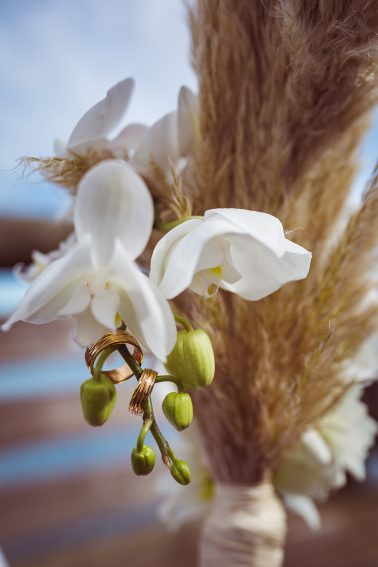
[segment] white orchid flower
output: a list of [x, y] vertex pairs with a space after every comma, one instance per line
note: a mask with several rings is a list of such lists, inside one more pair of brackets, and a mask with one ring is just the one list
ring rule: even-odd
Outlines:
[[124, 158], [131, 155], [141, 143], [148, 129], [145, 125], [137, 123], [128, 125], [113, 139], [108, 138], [109, 134], [119, 125], [128, 107], [134, 88], [134, 79], [128, 78], [119, 82], [108, 90], [105, 98], [89, 109], [78, 122], [72, 132], [66, 145], [60, 141], [55, 141], [55, 152], [59, 155], [66, 155], [67, 151], [79, 154], [84, 154], [90, 151], [95, 151], [103, 153], [109, 157]]
[[115, 160], [107, 160], [93, 167], [81, 180], [74, 210], [74, 219], [77, 242], [69, 248], [61, 258], [50, 263], [29, 287], [19, 307], [2, 328], [7, 331], [16, 321], [22, 320], [34, 323], [44, 323], [70, 315], [75, 319], [77, 327], [76, 340], [83, 346], [89, 345], [110, 329], [114, 329], [116, 313], [120, 314], [142, 345], [146, 347], [160, 360], [164, 360], [175, 344], [176, 330], [173, 316], [168, 304], [154, 284], [140, 271], [133, 260], [138, 257], [147, 244], [152, 230], [154, 209], [151, 196], [143, 181], [126, 163]]
[[180, 167], [180, 162], [189, 156], [196, 138], [198, 129], [198, 98], [188, 87], [182, 87], [179, 93], [177, 110], [165, 115], [149, 128], [143, 140], [130, 161], [131, 165], [141, 174], [148, 178], [154, 178], [156, 166], [168, 177], [171, 165], [176, 169]]
[[219, 287], [239, 295], [248, 300], [258, 300], [272, 293], [288, 282], [303, 279], [308, 275], [311, 258], [311, 253], [286, 238], [281, 222], [276, 217], [264, 213], [239, 209], [214, 209], [206, 212], [204, 218], [185, 221], [166, 234], [158, 243], [152, 256], [150, 277], [159, 287], [165, 297], [170, 299], [175, 297], [188, 288], [206, 298], [215, 294]]

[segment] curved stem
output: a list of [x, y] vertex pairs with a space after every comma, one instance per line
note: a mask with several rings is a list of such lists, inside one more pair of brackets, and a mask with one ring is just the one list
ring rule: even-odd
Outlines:
[[185, 222], [189, 220], [196, 219], [203, 219], [203, 216], [188, 216], [186, 217], [185, 217], [173, 220], [166, 223], [161, 223], [156, 225], [157, 229], [164, 232], [168, 232], [174, 228]]
[[177, 379], [170, 375], [158, 375], [155, 380], [155, 383], [171, 382], [175, 384], [177, 386], [179, 386], [178, 382], [175, 380]]
[[191, 324], [187, 319], [182, 316], [178, 315], [175, 315], [174, 317], [176, 322], [180, 324], [184, 327], [186, 331], [193, 331], [193, 328]]
[[145, 419], [139, 435], [137, 441], [137, 449], [140, 453], [143, 449], [144, 443], [145, 438], [153, 423], [153, 419], [147, 418], [149, 419]]
[[128, 349], [126, 345], [122, 345], [118, 347], [118, 351], [127, 363], [134, 373], [137, 379], [139, 379], [143, 371], [142, 367], [135, 360], [133, 356]]
[[103, 365], [110, 354], [113, 352], [114, 348], [110, 347], [102, 351], [97, 360], [94, 371], [93, 376], [94, 381], [99, 381]]
[[[150, 422], [148, 428], [153, 436], [158, 446], [162, 456], [163, 462], [169, 467], [169, 456], [168, 451], [170, 447], [167, 441], [161, 432], [156, 422], [154, 414], [151, 396], [149, 396], [145, 405], [143, 418], [145, 423]], [[142, 367], [137, 363], [125, 345], [118, 346], [118, 351], [133, 371], [137, 379], [139, 379], [143, 371]], [[126, 329], [126, 325], [123, 321], [121, 327], [124, 331]], [[143, 425], [141, 432], [143, 431]]]

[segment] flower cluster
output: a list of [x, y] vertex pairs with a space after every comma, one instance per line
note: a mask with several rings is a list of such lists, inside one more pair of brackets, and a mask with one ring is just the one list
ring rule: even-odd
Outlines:
[[[118, 349], [139, 381], [130, 405], [132, 411], [143, 414], [143, 426], [131, 458], [136, 474], [148, 474], [154, 466], [154, 452], [143, 443], [147, 431], [151, 431], [174, 478], [181, 484], [189, 483], [190, 472], [186, 463], [177, 459], [157, 427], [151, 405], [150, 394], [155, 381], [171, 380], [179, 389], [164, 400], [163, 409], [168, 421], [180, 431], [191, 425], [193, 414], [192, 400], [186, 390], [208, 386], [214, 378], [215, 362], [209, 337], [202, 329], [193, 330], [186, 320], [173, 314], [169, 301], [188, 289], [206, 299], [216, 294], [219, 289], [234, 293], [247, 300], [258, 300], [272, 293], [287, 283], [305, 278], [310, 268], [311, 253], [287, 239], [281, 221], [269, 214], [241, 209], [216, 209], [205, 211], [201, 217], [176, 218], [162, 227], [161, 238], [153, 251], [150, 270], [140, 267], [138, 260], [150, 240], [156, 217], [155, 204], [150, 191], [156, 196], [156, 175], [168, 178], [173, 171], [187, 181], [191, 176], [193, 150], [198, 136], [198, 99], [185, 86], [180, 90], [177, 110], [167, 114], [150, 127], [140, 124], [128, 124], [114, 139], [108, 136], [120, 123], [129, 103], [134, 86], [133, 79], [125, 79], [111, 88], [105, 98], [88, 110], [76, 125], [66, 144], [56, 143], [56, 151], [61, 162], [90, 155], [92, 160], [75, 185], [72, 213], [73, 233], [57, 250], [45, 255], [34, 253], [34, 264], [25, 270], [17, 270], [31, 283], [21, 303], [1, 329], [8, 330], [19, 320], [40, 324], [67, 317], [75, 322], [77, 343], [90, 349], [105, 337], [113, 337], [118, 348], [122, 332], [130, 331], [133, 345], [137, 347], [139, 359], [135, 361], [127, 349]], [[93, 376], [81, 386], [81, 399], [85, 418], [91, 425], [102, 425], [110, 416], [116, 400], [115, 385], [119, 379], [101, 370], [106, 358], [115, 349], [109, 347], [100, 352], [96, 365], [89, 364]], [[169, 376], [159, 376], [154, 370], [142, 368], [140, 358], [146, 349], [166, 365]], [[176, 322], [184, 324], [184, 330], [177, 333]]]

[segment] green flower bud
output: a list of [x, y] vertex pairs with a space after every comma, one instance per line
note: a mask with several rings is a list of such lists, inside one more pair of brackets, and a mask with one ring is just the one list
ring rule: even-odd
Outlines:
[[190, 395], [186, 393], [178, 393], [172, 392], [165, 397], [162, 407], [165, 415], [169, 422], [179, 431], [186, 429], [192, 423], [193, 417], [193, 407]]
[[101, 374], [98, 380], [91, 378], [82, 383], [80, 394], [82, 409], [85, 420], [92, 426], [101, 426], [108, 420], [112, 412], [116, 402], [117, 395], [115, 386], [107, 375]]
[[191, 474], [189, 466], [187, 462], [182, 460], [175, 460], [170, 469], [171, 474], [178, 483], [182, 485], [186, 485], [190, 483], [191, 479]]
[[153, 470], [155, 463], [155, 454], [153, 450], [150, 446], [144, 445], [142, 450], [140, 451], [136, 448], [133, 449], [131, 456], [131, 462], [134, 473], [139, 476], [144, 476], [149, 474]]
[[165, 366], [169, 373], [180, 381], [184, 387], [191, 389], [199, 388], [208, 386], [213, 381], [215, 370], [215, 363], [214, 354], [210, 339], [208, 335], [205, 331], [199, 329], [192, 331], [178, 331], [176, 345], [168, 356]]

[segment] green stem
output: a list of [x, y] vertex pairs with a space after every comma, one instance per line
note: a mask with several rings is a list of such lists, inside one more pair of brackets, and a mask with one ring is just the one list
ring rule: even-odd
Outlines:
[[[145, 423], [150, 421], [149, 428], [158, 446], [162, 456], [163, 462], [169, 467], [169, 455], [168, 451], [171, 451], [170, 446], [161, 432], [157, 424], [155, 419], [151, 397], [149, 396], [145, 405], [143, 418]], [[118, 346], [118, 351], [133, 371], [137, 379], [139, 379], [143, 371], [142, 367], [137, 363], [125, 345]], [[126, 326], [124, 322], [122, 322], [121, 329], [125, 330]], [[143, 425], [141, 435], [144, 427]]]
[[168, 232], [174, 228], [185, 222], [189, 220], [196, 219], [203, 219], [203, 216], [188, 216], [164, 223], [157, 224], [156, 228], [164, 232]]
[[142, 367], [135, 360], [133, 356], [128, 349], [126, 345], [120, 345], [122, 346], [118, 346], [118, 350], [121, 355], [127, 363], [132, 370], [135, 375], [137, 379], [139, 379], [143, 371]]
[[145, 412], [144, 417], [148, 416], [152, 421], [150, 428], [151, 433], [153, 436], [159, 448], [163, 461], [165, 465], [169, 466], [169, 453], [171, 450], [169, 445], [167, 441], [161, 432], [159, 428], [155, 419], [151, 397], [149, 397], [146, 404]]
[[143, 449], [144, 443], [145, 438], [153, 423], [153, 419], [147, 418], [149, 419], [145, 419], [139, 435], [138, 437], [137, 444], [137, 449], [140, 453]]
[[108, 357], [113, 351], [114, 349], [110, 347], [102, 351], [97, 360], [94, 371], [93, 376], [94, 381], [98, 382], [99, 381], [103, 365]]
[[180, 324], [184, 327], [186, 331], [193, 331], [193, 328], [191, 324], [187, 319], [182, 316], [178, 315], [175, 315], [174, 317], [176, 322]]
[[158, 375], [156, 378], [155, 383], [170, 382], [171, 382], [178, 386], [179, 385], [175, 378], [173, 376], [169, 375]]

